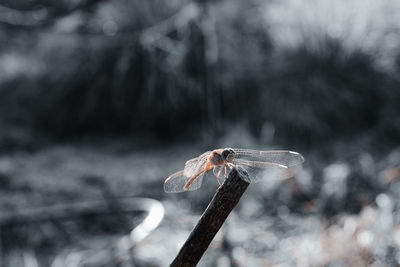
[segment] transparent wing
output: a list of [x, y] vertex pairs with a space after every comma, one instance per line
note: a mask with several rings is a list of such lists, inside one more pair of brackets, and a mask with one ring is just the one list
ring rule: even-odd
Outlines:
[[205, 164], [211, 153], [211, 151], [207, 151], [198, 157], [187, 161], [185, 164], [184, 170], [184, 175], [187, 177], [191, 177], [195, 174], [196, 174], [198, 170], [202, 168]]
[[184, 170], [175, 173], [171, 175], [165, 180], [164, 185], [164, 191], [168, 193], [175, 193], [187, 191], [193, 191], [199, 189], [201, 186], [204, 175], [204, 173], [199, 176], [190, 186], [186, 191], [184, 187], [187, 182], [187, 181], [191, 178], [184, 175]]
[[304, 157], [300, 154], [296, 152], [283, 150], [260, 151], [256, 150], [240, 149], [233, 149], [235, 153], [233, 157], [236, 159], [240, 159], [250, 161], [256, 161], [274, 163], [282, 165], [289, 167], [292, 167], [300, 165], [304, 162]]
[[285, 179], [289, 178], [293, 176], [291, 169], [286, 166], [275, 163], [268, 162], [252, 161], [243, 160], [239, 159], [236, 159], [232, 162], [237, 166], [243, 168], [248, 174], [246, 181], [250, 183], [259, 182], [262, 178], [271, 181], [281, 181]]

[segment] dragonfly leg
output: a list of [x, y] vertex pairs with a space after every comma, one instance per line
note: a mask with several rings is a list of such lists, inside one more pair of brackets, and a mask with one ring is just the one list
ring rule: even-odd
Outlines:
[[216, 177], [219, 184], [221, 187], [221, 183], [219, 179], [220, 173], [221, 175], [222, 167], [218, 172], [217, 176]]
[[227, 173], [226, 166], [224, 166], [224, 177], [227, 178]]
[[222, 168], [218, 171], [217, 176], [218, 179], [221, 173], [222, 169]]
[[219, 177], [217, 175], [217, 180], [220, 187], [221, 185], [221, 183]]

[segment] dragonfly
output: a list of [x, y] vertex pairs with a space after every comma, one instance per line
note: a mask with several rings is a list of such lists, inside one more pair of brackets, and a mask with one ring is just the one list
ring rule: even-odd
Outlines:
[[265, 151], [234, 148], [223, 148], [205, 152], [197, 157], [187, 161], [183, 170], [177, 172], [169, 176], [164, 183], [164, 191], [168, 193], [173, 193], [196, 190], [200, 188], [205, 174], [211, 171], [215, 175], [220, 186], [221, 186], [221, 180], [227, 178], [230, 172], [235, 166], [240, 167], [246, 171], [248, 175], [244, 177], [245, 181], [251, 183], [257, 182], [266, 177], [282, 180], [290, 178], [294, 176], [294, 172], [304, 161], [304, 157], [297, 152], [285, 150], [273, 150]]

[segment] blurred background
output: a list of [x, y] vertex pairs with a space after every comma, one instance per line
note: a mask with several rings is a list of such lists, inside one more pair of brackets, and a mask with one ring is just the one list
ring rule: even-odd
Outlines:
[[176, 194], [164, 194], [163, 181], [168, 175], [183, 168], [185, 161], [211, 149], [222, 147], [238, 147], [262, 150], [289, 149], [302, 153], [307, 161], [294, 179], [275, 185], [265, 182], [250, 186], [200, 262], [199, 266], [394, 266], [400, 264], [400, 109], [400, 4], [397, 0], [372, 1], [284, 0], [196, 0], [191, 1], [85, 0], [1, 0], [0, 10], [0, 266], [52, 267], [77, 266], [167, 266], [173, 259], [212, 197], [218, 185], [210, 173], [199, 191]]

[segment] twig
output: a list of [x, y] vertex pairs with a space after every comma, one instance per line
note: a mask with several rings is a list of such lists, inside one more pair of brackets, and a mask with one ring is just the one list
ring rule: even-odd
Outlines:
[[247, 174], [240, 169], [234, 168], [229, 175], [228, 179], [224, 183], [217, 191], [210, 203], [176, 257], [170, 266], [196, 266], [202, 256], [232, 210], [236, 205], [247, 188], [249, 184], [243, 180]]

